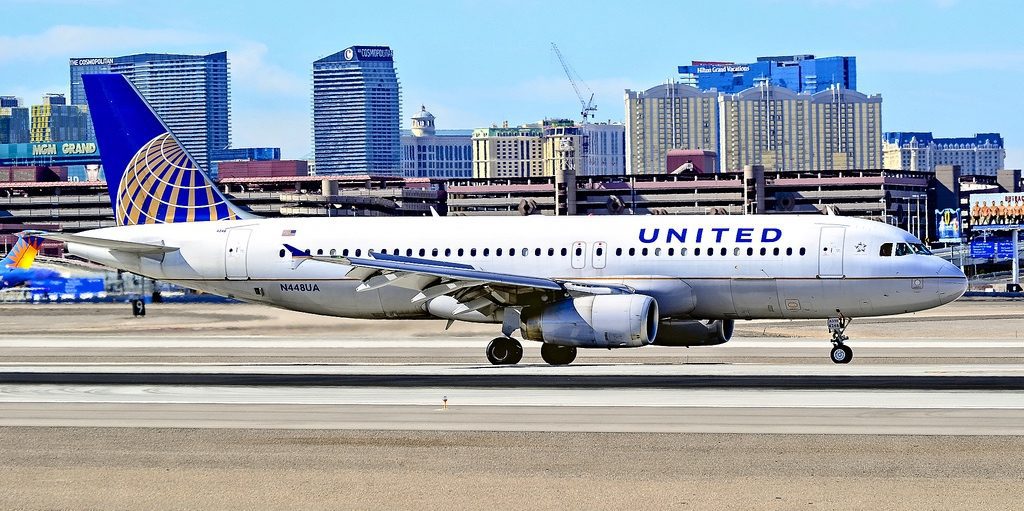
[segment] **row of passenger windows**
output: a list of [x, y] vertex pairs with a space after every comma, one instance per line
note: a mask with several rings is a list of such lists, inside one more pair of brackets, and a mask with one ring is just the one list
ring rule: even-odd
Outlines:
[[[461, 249], [454, 250], [449, 248], [442, 250], [436, 248], [429, 250], [421, 248], [417, 252], [412, 249], [405, 249], [405, 256], [412, 257], [416, 254], [420, 257], [438, 257], [443, 253], [444, 257], [450, 257], [454, 254], [458, 257], [465, 257], [468, 251], [469, 257], [477, 257], [479, 252], [484, 257], [490, 257], [492, 252], [489, 248], [479, 249]], [[794, 250], [791, 246], [786, 248], [775, 247], [770, 250], [765, 246], [756, 251], [753, 247], [747, 247], [745, 251], [735, 246], [731, 251], [733, 256], [753, 256], [757, 254], [764, 256], [768, 255], [779, 256], [783, 254], [790, 256], [797, 252], [801, 257], [807, 253], [804, 247]], [[640, 249], [630, 248], [626, 250], [618, 247], [615, 251], [615, 256], [621, 256], [625, 253], [629, 256], [676, 256], [677, 250], [673, 247], [665, 249], [644, 247]], [[714, 255], [727, 256], [730, 252], [727, 247], [702, 249], [698, 247], [692, 250], [692, 256], [716, 256]], [[327, 255], [347, 257], [362, 257], [363, 249], [343, 249], [339, 252], [335, 249], [330, 249]], [[514, 248], [510, 248], [506, 251], [498, 247], [493, 252], [496, 257], [505, 255], [514, 256], [518, 253], [525, 257], [530, 255], [530, 249], [522, 248], [519, 252]], [[605, 249], [599, 246], [594, 249], [594, 256], [601, 257], [605, 255]], [[574, 247], [574, 255], [580, 258], [583, 254], [583, 247]], [[540, 257], [546, 252], [540, 248], [535, 248], [532, 252], [534, 256]], [[688, 248], [679, 248], [678, 256], [688, 256], [690, 253]], [[548, 248], [545, 255], [553, 258], [556, 254], [556, 249]], [[569, 254], [568, 248], [561, 248], [557, 253], [564, 257]], [[400, 248], [389, 252], [393, 255], [401, 255]], [[317, 249], [316, 255], [325, 256], [324, 249]], [[283, 248], [279, 253], [280, 258], [285, 258], [286, 252]], [[389, 254], [386, 248], [377, 253]], [[373, 250], [366, 250], [367, 255], [373, 254]], [[313, 255], [308, 249], [306, 255]]]

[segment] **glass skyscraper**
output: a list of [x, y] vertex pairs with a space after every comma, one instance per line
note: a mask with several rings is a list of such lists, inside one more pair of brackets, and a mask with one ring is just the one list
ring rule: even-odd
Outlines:
[[313, 62], [313, 132], [317, 174], [343, 174], [402, 175], [400, 131], [400, 90], [391, 49], [385, 46], [353, 46]]
[[230, 147], [230, 131], [228, 77], [228, 65], [226, 51], [207, 55], [143, 54], [109, 58], [73, 58], [69, 60], [72, 105], [85, 105], [86, 101], [81, 79], [82, 74], [107, 73], [118, 73], [126, 75], [200, 166], [207, 169], [211, 160], [215, 159], [217, 152]]
[[845, 89], [856, 90], [856, 58], [840, 56], [817, 58], [813, 55], [791, 55], [759, 57], [755, 63], [739, 64], [728, 62], [706, 61], [694, 61], [688, 66], [678, 66], [681, 83], [692, 86], [704, 91], [713, 89], [723, 93], [733, 94], [756, 86], [767, 85], [785, 88], [800, 93], [815, 93], [830, 89], [833, 84]]

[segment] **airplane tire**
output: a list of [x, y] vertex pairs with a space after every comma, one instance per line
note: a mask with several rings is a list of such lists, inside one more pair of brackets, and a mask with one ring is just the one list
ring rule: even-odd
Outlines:
[[517, 363], [522, 359], [523, 351], [521, 344], [517, 340], [506, 337], [498, 337], [489, 342], [486, 348], [486, 355], [489, 361], [494, 365], [508, 365]]
[[575, 360], [577, 353], [577, 347], [561, 346], [548, 343], [544, 343], [541, 348], [541, 355], [543, 360], [550, 365], [567, 365], [571, 363]]
[[839, 364], [845, 364], [851, 361], [853, 357], [853, 353], [851, 348], [845, 345], [837, 345], [831, 350], [830, 357], [833, 362]]

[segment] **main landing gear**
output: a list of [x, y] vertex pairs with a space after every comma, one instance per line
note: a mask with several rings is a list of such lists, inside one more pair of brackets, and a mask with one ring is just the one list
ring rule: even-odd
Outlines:
[[544, 361], [551, 365], [567, 365], [575, 360], [577, 353], [577, 348], [570, 346], [562, 346], [548, 343], [544, 343], [541, 348], [541, 356]]
[[841, 315], [839, 318], [828, 318], [828, 327], [829, 331], [832, 335], [831, 341], [834, 346], [831, 351], [830, 357], [833, 362], [839, 364], [845, 364], [850, 362], [853, 357], [853, 352], [851, 348], [843, 343], [848, 340], [848, 336], [844, 335], [845, 330], [852, 321], [852, 319]]
[[513, 365], [519, 363], [523, 355], [523, 349], [521, 343], [516, 339], [509, 337], [498, 337], [489, 342], [486, 348], [486, 355], [489, 361], [495, 365]]
[[[510, 337], [498, 337], [489, 342], [486, 348], [486, 356], [493, 365], [514, 365], [521, 361], [523, 354], [523, 347], [519, 341]], [[541, 355], [543, 360], [550, 365], [568, 365], [575, 360], [577, 353], [577, 347], [563, 346], [547, 343], [541, 345]]]

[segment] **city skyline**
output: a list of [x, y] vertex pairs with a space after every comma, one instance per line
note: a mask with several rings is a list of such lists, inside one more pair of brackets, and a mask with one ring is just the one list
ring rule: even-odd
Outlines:
[[[1000, 132], [1006, 140], [1007, 168], [1024, 167], [1024, 117], [1015, 85], [1024, 79], [1024, 46], [1014, 34], [1023, 17], [1013, 2], [826, 0], [723, 1], [710, 5], [678, 6], [669, 2], [646, 2], [629, 10], [644, 21], [624, 19], [618, 10], [575, 1], [550, 5], [537, 2], [494, 3], [460, 2], [428, 7], [404, 1], [386, 12], [350, 5], [326, 6], [298, 1], [288, 4], [286, 16], [267, 16], [283, 9], [278, 5], [260, 1], [234, 5], [212, 5], [188, 0], [167, 8], [159, 19], [145, 15], [156, 3], [113, 0], [14, 0], [3, 7], [11, 20], [0, 39], [0, 95], [14, 95], [33, 105], [45, 92], [69, 93], [66, 59], [85, 56], [122, 55], [145, 52], [208, 53], [226, 50], [231, 64], [232, 136], [235, 146], [280, 146], [285, 158], [301, 158], [312, 154], [312, 62], [352, 44], [391, 46], [403, 89], [402, 128], [422, 103], [427, 105], [447, 129], [482, 128], [507, 121], [514, 126], [548, 117], [578, 118], [580, 105], [549, 46], [553, 40], [594, 93], [598, 120], [624, 121], [624, 89], [645, 90], [678, 76], [677, 67], [693, 60], [752, 62], [757, 56], [795, 54], [856, 56], [858, 91], [885, 97], [884, 131], [930, 131], [939, 137], [960, 137], [982, 132]], [[73, 24], [48, 14], [73, 11]]]

